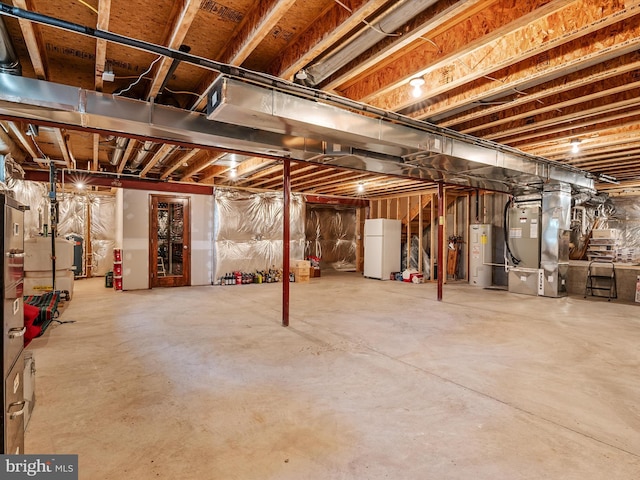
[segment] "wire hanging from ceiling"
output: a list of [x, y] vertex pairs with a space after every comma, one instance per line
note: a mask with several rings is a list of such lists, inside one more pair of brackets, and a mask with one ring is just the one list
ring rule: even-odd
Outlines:
[[[392, 37], [397, 37], [402, 36], [402, 33], [388, 33], [384, 31], [380, 28], [364, 20], [361, 21], [368, 27], [382, 35]], [[351, 14], [354, 13], [352, 9], [339, 0], [334, 0], [337, 4], [341, 6], [345, 9]]]
[[164, 57], [161, 55], [152, 62], [148, 69], [139, 76], [136, 81], [131, 84], [125, 89], [119, 92], [116, 92], [112, 95], [116, 96], [119, 96], [128, 91], [142, 80], [146, 74], [150, 72], [155, 64]]
[[83, 0], [78, 0], [79, 2], [94, 12], [94, 13], [99, 14], [98, 10], [94, 7], [91, 5], [87, 3]]

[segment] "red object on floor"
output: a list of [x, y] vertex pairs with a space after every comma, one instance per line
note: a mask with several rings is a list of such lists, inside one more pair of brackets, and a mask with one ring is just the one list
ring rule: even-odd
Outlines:
[[24, 346], [26, 347], [30, 342], [34, 338], [38, 337], [40, 334], [42, 329], [41, 325], [34, 325], [34, 321], [39, 317], [40, 312], [40, 308], [24, 303], [24, 325], [26, 329], [24, 336]]

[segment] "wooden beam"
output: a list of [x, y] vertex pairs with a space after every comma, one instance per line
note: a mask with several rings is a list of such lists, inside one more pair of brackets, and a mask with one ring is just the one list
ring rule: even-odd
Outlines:
[[183, 181], [187, 180], [218, 160], [224, 155], [224, 151], [220, 153], [211, 153], [200, 159], [192, 163], [186, 170], [182, 172], [181, 180]]
[[[41, 33], [38, 25], [27, 20], [20, 18], [18, 20], [28, 52], [36, 77], [41, 80], [47, 80], [47, 65], [42, 53], [44, 51]], [[13, 5], [24, 10], [32, 11], [36, 11], [32, 0], [14, 0]]]
[[[632, 121], [623, 126], [619, 125], [608, 130], [599, 130], [597, 136], [592, 139], [588, 136], [583, 137], [580, 146], [580, 151], [587, 151], [593, 146], [603, 147], [607, 146], [611, 147], [621, 144], [625, 144], [640, 135], [640, 127], [637, 123]], [[552, 156], [556, 159], [567, 159], [571, 158], [570, 146], [566, 140], [560, 140], [553, 138], [529, 143], [527, 143], [525, 147], [527, 151], [538, 155], [547, 157]]]
[[[294, 44], [285, 49], [273, 63], [269, 73], [286, 79], [291, 80], [296, 73], [329, 49], [334, 47], [336, 38], [341, 38], [358, 28], [364, 28], [364, 21], [387, 3], [386, 0], [351, 0], [340, 5], [337, 1], [331, 5], [316, 22], [311, 25], [297, 40]], [[349, 8], [344, 7], [348, 2]]]
[[[201, 0], [183, 0], [181, 9], [178, 15], [174, 17], [174, 22], [166, 43], [167, 47], [174, 50], [178, 50], [183, 43], [201, 5]], [[160, 93], [160, 88], [165, 81], [173, 60], [164, 56], [155, 72], [149, 89], [148, 98], [154, 98]]]
[[63, 129], [57, 128], [52, 128], [55, 136], [56, 142], [68, 169], [76, 168], [74, 164], [72, 167], [72, 162], [68, 147], [66, 142], [67, 136]]
[[[106, 64], [106, 59], [107, 41], [103, 39], [96, 39], [96, 46], [95, 69], [95, 89], [100, 92], [103, 90], [104, 82], [102, 76], [105, 70]], [[111, 0], [99, 0], [98, 5], [98, 15], [96, 29], [104, 31], [108, 31], [109, 27]]]
[[[508, 72], [496, 72], [492, 76], [500, 81], [487, 82], [485, 78], [467, 85], [462, 89], [455, 89], [445, 98], [438, 98], [430, 107], [430, 115], [438, 115], [468, 105], [470, 101], [480, 102], [481, 106], [438, 122], [443, 127], [462, 129], [484, 122], [488, 118], [494, 118], [502, 112], [530, 103], [551, 104], [554, 96], [560, 97], [563, 93], [580, 88], [586, 88], [595, 83], [609, 83], [612, 79], [640, 69], [640, 60], [635, 52], [606, 60], [593, 66], [579, 69], [575, 72], [547, 81], [547, 77], [557, 75], [555, 69], [548, 70], [549, 66], [538, 57], [531, 59], [531, 65], [535, 64], [535, 69], [527, 67], [523, 72], [509, 72], [509, 77], [504, 77]], [[502, 98], [513, 93], [515, 88], [521, 93], [505, 102], [489, 103], [484, 99]], [[540, 83], [529, 87], [531, 78], [539, 78]], [[566, 63], [572, 60], [563, 56], [556, 62]], [[540, 76], [542, 69], [547, 75]]]
[[420, 215], [423, 209], [428, 205], [431, 200], [431, 198], [427, 196], [424, 196], [424, 203], [420, 202], [415, 207], [411, 209], [408, 215], [403, 218], [403, 223], [409, 223], [414, 220], [416, 216]]
[[[431, 42], [427, 37], [439, 34], [454, 23], [460, 23], [477, 14], [497, 0], [442, 0], [421, 12], [415, 17], [408, 20], [407, 24], [403, 26], [402, 35], [398, 36], [388, 36], [349, 63], [322, 83], [322, 88], [326, 90], [343, 89], [351, 86], [359, 80], [364, 75], [368, 75], [386, 68], [401, 55], [406, 54], [408, 49], [414, 48], [422, 43]], [[435, 45], [435, 50], [439, 50]]]
[[[5, 126], [0, 127], [0, 139], [8, 148], [13, 158], [19, 163], [23, 163], [25, 160], [25, 156], [24, 152], [5, 131]], [[9, 130], [7, 126], [6, 130]]]
[[[494, 134], [499, 140], [495, 140], [512, 145], [516, 145], [539, 138], [548, 138], [558, 134], [568, 138], [568, 142], [571, 138], [580, 137], [582, 131], [596, 131], [605, 128], [609, 125], [622, 125], [619, 121], [638, 116], [638, 109], [640, 102], [636, 97], [625, 101], [607, 103], [608, 98], [596, 103], [604, 103], [596, 107], [594, 102], [589, 102], [583, 105], [578, 105], [565, 114], [560, 115], [556, 112], [556, 119], [551, 115], [542, 117], [536, 127], [526, 126], [510, 128], [504, 131], [504, 135]], [[613, 113], [622, 109], [623, 113]]]
[[168, 156], [173, 153], [177, 146], [172, 144], [163, 144], [153, 156], [147, 163], [142, 170], [139, 175], [141, 178], [145, 177], [148, 172], [158, 163], [165, 159]]
[[123, 155], [117, 168], [118, 173], [122, 173], [128, 161], [131, 157], [135, 148], [136, 144], [139, 141], [135, 139], [129, 139], [127, 146]]
[[[589, 0], [579, 0], [568, 3], [564, 0], [555, 0], [535, 9], [537, 2], [520, 2], [505, 10], [502, 2], [497, 3], [473, 21], [479, 25], [491, 25], [493, 29], [489, 35], [484, 33], [485, 28], [478, 30], [471, 29], [469, 24], [460, 24], [433, 41], [445, 52], [436, 57], [432, 48], [413, 49], [412, 56], [403, 58], [402, 67], [388, 69], [385, 78], [369, 78], [343, 93], [350, 98], [356, 98], [388, 110], [398, 110], [420, 101], [433, 97], [482, 77], [489, 76], [494, 72], [575, 40], [636, 14], [635, 6], [622, 6], [618, 4], [609, 4], [604, 7]], [[428, 93], [422, 98], [414, 99], [407, 86], [410, 76], [423, 76], [429, 86]], [[403, 76], [388, 77], [397, 71], [419, 72]], [[429, 106], [425, 106], [416, 116], [429, 116]], [[374, 86], [389, 83], [393, 86], [384, 90]], [[476, 40], [470, 42], [470, 35], [476, 35]], [[535, 36], [537, 32], [547, 33]], [[539, 42], [532, 44], [539, 37]]]
[[265, 167], [273, 164], [279, 161], [272, 158], [254, 157], [243, 161], [236, 167], [238, 177], [242, 178], [256, 171]]
[[638, 101], [638, 91], [640, 91], [640, 81], [635, 81], [634, 76], [628, 74], [618, 77], [615, 81], [615, 86], [604, 89], [604, 85], [593, 85], [593, 89], [580, 89], [571, 93], [572, 98], [567, 98], [567, 94], [547, 97], [542, 103], [534, 101], [520, 107], [508, 110], [502, 118], [476, 125], [460, 129], [464, 133], [477, 135], [487, 139], [496, 140], [511, 136], [556, 123], [561, 123], [558, 118], [562, 119], [569, 118], [574, 119], [587, 118], [592, 115], [596, 115], [606, 111], [608, 106], [612, 109], [617, 109], [635, 105]]
[[[301, 181], [308, 178], [313, 178], [321, 174], [326, 174], [329, 172], [335, 171], [335, 169], [328, 169], [318, 165], [308, 164], [299, 164], [291, 168], [293, 176], [295, 181]], [[271, 186], [282, 185], [281, 175], [272, 177], [267, 181], [260, 182], [264, 188], [268, 188]], [[254, 175], [251, 180], [257, 179], [259, 175]], [[305, 172], [311, 172], [309, 173], [302, 174]]]
[[[406, 245], [407, 262], [406, 266], [408, 270], [410, 268], [411, 260], [411, 222], [407, 222], [406, 225], [406, 238], [407, 236]], [[411, 208], [411, 196], [406, 196], [407, 214], [407, 218], [410, 214]]]
[[215, 183], [211, 181], [216, 177], [220, 175], [229, 170], [229, 167], [223, 166], [214, 165], [210, 165], [201, 171], [201, 176], [198, 183]]
[[[264, 0], [259, 2], [253, 2], [253, 9], [245, 16], [236, 32], [229, 40], [222, 53], [219, 57], [221, 62], [237, 66], [242, 64], [288, 11], [296, 0]], [[219, 75], [215, 72], [208, 71], [204, 76], [198, 89], [202, 94], [210, 89], [213, 82]], [[192, 108], [200, 111], [206, 105], [207, 97], [203, 96]]]
[[94, 171], [98, 171], [99, 169], [99, 143], [100, 135], [96, 133], [94, 133], [93, 135], [92, 133], [93, 147], [93, 152], [92, 165], [91, 170]]
[[[190, 194], [212, 195], [213, 190], [210, 186], [193, 183], [186, 183], [170, 182], [151, 179], [136, 179], [125, 177], [118, 177], [111, 175], [102, 175], [96, 172], [92, 173], [86, 173], [89, 185], [98, 186], [113, 187], [129, 189], [152, 190]], [[48, 182], [50, 174], [46, 171], [42, 171], [26, 170], [24, 179], [42, 182]]]
[[202, 150], [195, 148], [189, 151], [188, 151], [182, 155], [178, 155], [174, 160], [170, 166], [164, 171], [160, 177], [161, 179], [165, 179], [169, 177], [172, 173], [178, 169], [183, 166], [188, 166], [188, 162], [192, 160], [195, 156], [199, 154]]

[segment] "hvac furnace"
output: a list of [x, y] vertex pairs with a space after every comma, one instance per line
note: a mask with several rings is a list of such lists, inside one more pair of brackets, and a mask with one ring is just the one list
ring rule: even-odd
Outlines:
[[571, 187], [566, 184], [545, 184], [542, 193], [516, 197], [505, 213], [506, 227], [506, 249], [509, 268], [508, 286], [509, 292], [552, 297], [567, 296], [566, 280], [569, 262], [570, 215], [571, 205]]

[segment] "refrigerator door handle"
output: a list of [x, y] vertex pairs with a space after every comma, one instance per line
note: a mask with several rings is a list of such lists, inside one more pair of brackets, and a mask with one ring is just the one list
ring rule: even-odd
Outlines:
[[[24, 401], [14, 402], [8, 405], [7, 412], [9, 414], [9, 418], [12, 419], [16, 418], [16, 417], [24, 414], [26, 407], [27, 409], [26, 402], [26, 401], [22, 400]], [[23, 407], [16, 411], [12, 412], [11, 412], [12, 407]]]
[[24, 335], [26, 331], [26, 327], [21, 327], [23, 328], [13, 328], [9, 329], [8, 334], [9, 338], [15, 338], [20, 337]]

